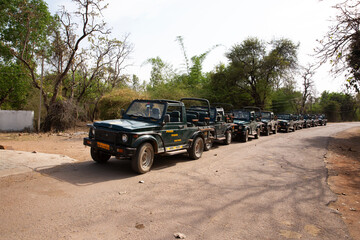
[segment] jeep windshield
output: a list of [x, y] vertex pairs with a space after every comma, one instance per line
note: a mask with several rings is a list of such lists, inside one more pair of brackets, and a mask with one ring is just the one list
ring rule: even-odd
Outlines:
[[251, 120], [250, 119], [249, 114], [249, 112], [237, 111], [235, 111], [233, 112], [234, 118], [235, 119], [247, 121]]
[[124, 117], [129, 117], [137, 119], [139, 118], [144, 119], [150, 119], [159, 120], [162, 118], [165, 107], [165, 104], [157, 102], [147, 101], [133, 101], [132, 103], [127, 110]]
[[271, 119], [271, 113], [265, 112], [261, 112], [261, 115], [263, 119]]
[[279, 116], [278, 114], [278, 119], [286, 120], [290, 120], [290, 114], [280, 114]]

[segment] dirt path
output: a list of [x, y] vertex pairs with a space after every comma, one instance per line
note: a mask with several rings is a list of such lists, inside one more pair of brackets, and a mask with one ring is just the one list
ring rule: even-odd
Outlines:
[[328, 182], [332, 191], [337, 194], [338, 200], [330, 204], [329, 206], [337, 211], [341, 214], [342, 218], [347, 225], [353, 239], [360, 239], [360, 128], [352, 128], [335, 135], [330, 141], [328, 149], [330, 149], [326, 155], [326, 161], [329, 175]]

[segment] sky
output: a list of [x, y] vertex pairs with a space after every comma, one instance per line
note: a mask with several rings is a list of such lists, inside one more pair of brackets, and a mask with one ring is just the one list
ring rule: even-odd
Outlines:
[[[135, 74], [142, 80], [148, 80], [150, 76], [151, 66], [143, 63], [149, 58], [158, 57], [170, 64], [180, 73], [185, 71], [184, 58], [181, 48], [176, 40], [177, 36], [183, 36], [186, 52], [188, 57], [201, 54], [216, 45], [220, 45], [208, 55], [203, 64], [203, 70], [207, 72], [214, 70], [214, 67], [220, 63], [228, 63], [225, 54], [236, 44], [240, 43], [248, 37], [256, 37], [264, 41], [269, 42], [274, 39], [287, 38], [299, 44], [298, 56], [299, 64], [305, 66], [315, 61], [313, 49], [317, 46], [317, 39], [322, 39], [334, 21], [330, 20], [335, 18], [336, 10], [331, 7], [339, 1], [332, 0], [232, 0], [106, 0], [109, 6], [103, 13], [105, 20], [112, 31], [112, 37], [120, 39], [126, 34], [130, 34], [129, 41], [135, 46], [129, 62], [133, 65], [127, 69], [127, 74]], [[344, 78], [335, 79], [329, 72], [330, 64], [321, 67], [314, 76], [315, 85], [318, 97], [324, 91], [341, 91]], [[70, 10], [72, 5], [70, 0], [44, 0], [48, 3], [50, 11], [54, 14], [63, 5]], [[298, 90], [301, 90], [301, 77], [297, 76]]]

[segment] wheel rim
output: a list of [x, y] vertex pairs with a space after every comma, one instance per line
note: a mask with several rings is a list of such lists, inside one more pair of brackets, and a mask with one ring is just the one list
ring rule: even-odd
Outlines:
[[142, 168], [146, 168], [150, 166], [151, 161], [152, 157], [152, 152], [150, 148], [148, 147], [146, 148], [145, 148], [141, 155], [141, 164]]
[[226, 140], [229, 145], [231, 142], [231, 134], [229, 131], [227, 134], [227, 139]]
[[195, 155], [198, 157], [200, 157], [202, 153], [203, 145], [203, 143], [200, 138], [197, 142], [196, 140], [195, 151]]

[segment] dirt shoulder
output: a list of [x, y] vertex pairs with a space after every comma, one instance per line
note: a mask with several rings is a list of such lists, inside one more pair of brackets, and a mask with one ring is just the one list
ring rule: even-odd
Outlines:
[[325, 160], [329, 175], [328, 179], [328, 183], [332, 191], [337, 194], [338, 198], [336, 202], [334, 202], [329, 205], [336, 213], [340, 214], [342, 218], [347, 225], [350, 233], [353, 239], [360, 239], [360, 128], [356, 127], [339, 133], [332, 137], [329, 143], [328, 152]]
[[90, 158], [89, 148], [86, 148], [83, 144], [83, 138], [88, 135], [88, 129], [85, 123], [82, 125], [74, 128], [66, 132], [62, 133], [0, 133], [0, 145], [5, 146], [5, 149], [12, 150], [32, 152], [39, 152], [44, 153], [65, 155], [69, 157], [80, 161], [89, 160]]

